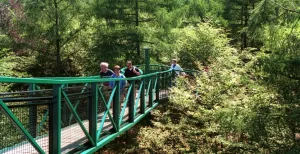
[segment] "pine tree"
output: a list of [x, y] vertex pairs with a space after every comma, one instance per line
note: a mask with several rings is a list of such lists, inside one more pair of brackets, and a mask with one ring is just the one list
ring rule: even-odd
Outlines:
[[[255, 9], [256, 6], [259, 1], [260, 0], [228, 0], [224, 1], [225, 10], [223, 15], [226, 20], [229, 21], [229, 27], [231, 30], [232, 38], [234, 39], [236, 43], [240, 42], [241, 44], [240, 46], [242, 50], [250, 46], [253, 46], [254, 44], [253, 40], [249, 41], [246, 31], [247, 26], [248, 28], [249, 22], [249, 18], [253, 9]], [[251, 42], [251, 45], [249, 45], [249, 42]]]
[[[88, 3], [77, 0], [61, 1], [53, 0], [55, 1], [30, 1], [14, 2], [19, 5], [21, 17], [16, 19], [16, 14], [12, 14], [14, 20], [13, 22], [16, 27], [18, 35], [22, 36], [20, 41], [18, 43], [24, 52], [36, 56], [36, 61], [28, 71], [35, 76], [63, 76], [68, 75], [68, 70], [71, 75], [76, 75], [76, 71], [72, 73], [72, 67], [69, 62], [71, 61], [70, 56], [75, 53], [69, 53], [69, 45], [74, 44], [74, 41], [79, 38], [79, 35], [82, 30], [86, 29], [90, 20], [87, 10], [88, 10]], [[38, 70], [45, 70], [42, 72]]]

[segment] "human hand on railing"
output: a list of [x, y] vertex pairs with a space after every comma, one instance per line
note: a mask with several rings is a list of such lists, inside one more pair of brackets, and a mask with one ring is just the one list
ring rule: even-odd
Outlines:
[[137, 74], [135, 75], [140, 75], [140, 72], [136, 71], [137, 68], [135, 66], [133, 69], [133, 73]]
[[136, 75], [140, 75], [140, 72], [137, 72], [134, 68], [133, 71]]

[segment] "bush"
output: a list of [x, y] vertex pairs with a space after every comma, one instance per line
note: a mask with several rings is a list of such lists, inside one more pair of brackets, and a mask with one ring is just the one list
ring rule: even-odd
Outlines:
[[[154, 127], [142, 129], [139, 136], [140, 140], [140, 146], [143, 150], [158, 153], [165, 153], [166, 151], [176, 153], [187, 153], [191, 152], [198, 153], [295, 153], [299, 152], [299, 142], [297, 136], [299, 131], [298, 127], [299, 119], [299, 110], [297, 105], [295, 104], [298, 94], [294, 94], [292, 98], [282, 97], [284, 95], [275, 88], [268, 86], [264, 71], [259, 63], [260, 62], [261, 52], [254, 52], [250, 49], [240, 52], [228, 46], [220, 46], [219, 52], [210, 66], [210, 72], [205, 72], [200, 76], [196, 78], [196, 84], [190, 83], [186, 80], [179, 78], [175, 87], [171, 89], [170, 104], [166, 107], [165, 111], [157, 111], [154, 120]], [[212, 43], [220, 41], [211, 40]], [[290, 82], [289, 87], [293, 87]]]
[[196, 26], [189, 26], [184, 28], [178, 29], [174, 29], [172, 32], [172, 38], [176, 38], [174, 42], [173, 50], [175, 55], [179, 58], [182, 65], [187, 68], [193, 68], [197, 69], [201, 64], [207, 65], [213, 61], [219, 54], [227, 44], [228, 44], [229, 40], [226, 36], [225, 32], [221, 29], [214, 28], [207, 23], [203, 23]]

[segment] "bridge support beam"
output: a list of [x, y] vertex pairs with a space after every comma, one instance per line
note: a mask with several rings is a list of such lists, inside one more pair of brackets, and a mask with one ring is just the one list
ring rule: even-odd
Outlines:
[[116, 125], [115, 132], [119, 132], [120, 126], [119, 120], [120, 118], [120, 81], [115, 81], [116, 90], [114, 95], [113, 102], [113, 118]]
[[140, 106], [140, 111], [143, 115], [144, 114], [146, 110], [145, 95], [145, 90], [146, 86], [145, 88], [146, 83], [145, 85], [145, 79], [142, 79], [141, 82], [142, 82], [140, 86], [142, 86], [141, 91], [140, 99], [141, 97]]
[[135, 88], [135, 81], [131, 81], [131, 86], [132, 86], [129, 99], [129, 122], [132, 122], [130, 123], [134, 122], [135, 116], [134, 110], [135, 102], [136, 91]]
[[148, 85], [149, 83], [148, 87], [149, 85], [149, 99], [147, 100], [149, 100], [148, 104], [149, 102], [149, 107], [152, 107], [153, 105], [153, 80], [152, 75], [149, 79]]
[[175, 75], [176, 77], [175, 72], [176, 71], [172, 70], [171, 78], [170, 79], [170, 84], [171, 82], [170, 87], [176, 86], [175, 85]]
[[157, 75], [156, 90], [155, 88], [156, 96], [156, 102], [159, 102], [160, 96], [160, 74]]
[[[31, 135], [33, 136], [31, 137], [36, 137], [37, 135], [37, 128], [36, 130], [37, 126], [36, 128], [37, 122], [37, 107], [38, 106], [34, 105], [30, 107], [29, 110], [29, 120], [30, 130], [29, 130]], [[29, 84], [29, 90], [33, 92], [32, 93], [31, 96], [33, 97], [35, 93], [34, 91], [36, 90], [36, 84]], [[32, 104], [35, 102], [30, 102], [30, 104]]]
[[[148, 82], [149, 80], [148, 84], [149, 88], [147, 89], [149, 90], [148, 93], [148, 107], [151, 108], [153, 107], [153, 78], [151, 77], [149, 77]], [[150, 112], [146, 115], [145, 119], [146, 121], [146, 125], [150, 125], [151, 123], [151, 112]]]
[[[91, 137], [95, 144], [96, 144], [98, 139], [97, 138], [97, 120], [98, 102], [98, 84], [96, 83], [92, 83], [91, 94], [91, 96], [89, 98], [88, 110], [89, 124], [89, 133]], [[96, 145], [91, 145], [94, 146]]]
[[62, 89], [60, 84], [53, 86], [53, 99], [51, 105], [50, 103], [49, 112], [49, 153], [52, 154], [57, 154], [61, 153], [61, 99]]

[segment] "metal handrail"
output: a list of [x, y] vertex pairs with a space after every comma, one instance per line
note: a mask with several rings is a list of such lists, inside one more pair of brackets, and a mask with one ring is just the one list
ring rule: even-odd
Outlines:
[[[174, 78], [174, 71], [169, 69], [170, 66], [154, 64], [149, 66], [159, 67], [155, 72], [131, 78], [101, 78], [100, 76], [80, 77], [23, 78], [4, 77], [0, 77], [0, 83], [25, 83], [30, 84], [32, 88], [28, 91], [23, 92], [28, 94], [28, 98], [11, 98], [13, 94], [18, 95], [23, 93], [2, 93], [1, 96], [10, 95], [10, 98], [0, 98], [0, 107], [6, 112], [12, 123], [22, 132], [23, 136], [27, 138], [31, 145], [40, 153], [47, 153], [41, 147], [37, 141], [36, 137], [32, 131], [26, 129], [11, 110], [13, 108], [22, 107], [26, 104], [14, 104], [10, 106], [5, 102], [15, 100], [15, 102], [22, 101], [27, 102], [30, 114], [25, 114], [30, 118], [31, 112], [37, 114], [37, 105], [47, 105], [49, 109], [43, 109], [41, 121], [37, 123], [37, 118], [31, 119], [31, 123], [36, 124], [38, 128], [33, 128], [39, 133], [45, 123], [49, 122], [49, 131], [48, 135], [49, 153], [61, 153], [61, 131], [65, 126], [61, 124], [63, 103], [69, 108], [71, 114], [69, 119], [72, 120], [74, 118], [88, 140], [90, 147], [81, 153], [90, 153], [94, 152], [130, 128], [138, 122], [157, 106], [161, 98], [166, 98], [168, 92]], [[135, 82], [131, 82], [125, 98], [123, 109], [120, 105], [120, 82], [125, 80], [130, 81], [140, 80], [136, 85], [139, 87], [137, 97], [135, 97]], [[84, 103], [89, 107], [85, 114], [88, 114], [87, 119], [81, 118], [77, 109], [81, 103], [76, 96], [81, 95], [88, 100]], [[116, 82], [112, 88], [109, 100], [105, 100], [103, 91], [101, 90], [103, 82]], [[112, 129], [108, 135], [104, 136], [104, 124], [107, 119], [106, 116], [108, 116], [112, 126]], [[99, 114], [98, 110], [99, 98], [105, 107], [103, 115], [101, 119], [97, 119]], [[53, 85], [53, 89], [45, 91], [40, 88], [35, 89], [37, 84]], [[49, 102], [37, 103], [41, 97], [37, 97], [36, 93], [43, 94], [50, 91], [44, 101]], [[124, 124], [125, 109], [128, 108], [128, 121]], [[85, 128], [84, 120], [89, 120], [89, 129]], [[197, 73], [199, 71], [187, 70], [183, 72]], [[112, 112], [109, 104], [113, 104]], [[78, 83], [85, 85], [83, 86], [78, 86]], [[71, 87], [73, 83], [76, 87]], [[139, 104], [140, 111], [137, 110]], [[49, 121], [46, 120], [49, 116]], [[140, 67], [144, 65], [137, 65]]]

